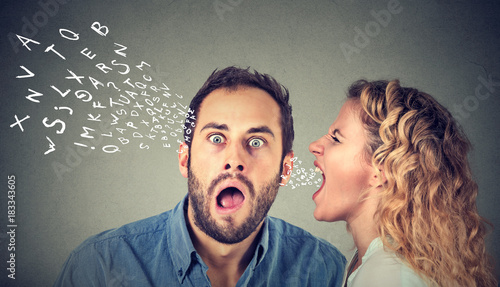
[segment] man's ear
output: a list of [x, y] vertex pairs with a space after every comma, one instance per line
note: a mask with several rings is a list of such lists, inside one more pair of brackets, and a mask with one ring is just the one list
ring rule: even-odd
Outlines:
[[374, 187], [375, 188], [383, 186], [387, 181], [382, 165], [379, 165], [379, 166], [373, 169], [373, 172], [370, 179], [370, 186]]
[[285, 186], [289, 180], [291, 176], [291, 174], [293, 170], [293, 163], [292, 158], [293, 160], [294, 155], [293, 151], [290, 151], [285, 157], [283, 161], [283, 165], [282, 170], [280, 186]]
[[188, 178], [188, 166], [189, 152], [189, 148], [187, 144], [183, 142], [183, 143], [180, 144], [178, 152], [179, 168], [181, 174], [186, 178]]

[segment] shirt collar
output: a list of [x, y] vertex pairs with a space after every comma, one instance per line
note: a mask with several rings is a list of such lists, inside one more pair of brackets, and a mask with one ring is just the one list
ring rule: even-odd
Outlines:
[[[379, 237], [375, 237], [377, 238], [373, 239], [365, 253], [365, 254], [362, 258], [362, 262], [360, 266], [349, 275], [348, 274], [348, 268], [346, 268], [344, 276], [344, 282], [346, 281], [345, 279], [347, 279], [347, 285], [351, 285], [353, 280], [358, 272], [364, 264], [368, 259], [370, 257], [376, 252], [381, 249], [383, 249], [383, 243], [381, 238]], [[349, 265], [352, 264], [353, 260], [359, 260], [358, 255], [358, 250], [356, 249], [354, 254]]]
[[260, 238], [258, 238], [259, 242], [257, 245], [253, 258], [250, 264], [253, 269], [254, 270], [260, 263], [263, 259], [268, 250], [270, 237], [269, 234], [269, 220], [267, 216], [266, 216], [260, 232]]
[[[168, 244], [176, 274], [181, 285], [190, 266], [197, 256], [197, 253], [194, 247], [188, 231], [186, 217], [188, 205], [188, 195], [186, 195], [181, 202], [176, 205], [172, 211], [172, 215], [169, 220], [171, 221], [167, 224], [168, 238]], [[269, 220], [266, 215], [258, 238], [259, 242], [257, 245], [254, 255], [249, 265], [254, 270], [262, 261], [268, 249], [270, 237], [269, 230]]]
[[384, 246], [381, 238], [379, 237], [375, 237], [377, 238], [373, 239], [363, 257], [362, 261], [364, 262], [376, 252], [379, 250], [384, 248]]
[[180, 283], [182, 283], [192, 262], [195, 257], [196, 251], [192, 243], [187, 227], [186, 223], [185, 210], [187, 210], [187, 205], [188, 201], [186, 195], [183, 200], [176, 205], [172, 211], [172, 215], [169, 220], [171, 221], [167, 224], [168, 248], [169, 248], [176, 274]]

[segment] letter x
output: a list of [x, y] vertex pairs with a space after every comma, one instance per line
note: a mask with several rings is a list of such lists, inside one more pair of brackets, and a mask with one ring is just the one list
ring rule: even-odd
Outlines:
[[22, 127], [21, 122], [23, 122], [25, 120], [30, 118], [30, 116], [28, 115], [21, 120], [18, 119], [17, 115], [15, 115], [16, 122], [10, 125], [11, 129], [12, 128], [16, 125], [20, 125], [19, 126], [22, 132], [24, 132], [23, 125]]
[[79, 83], [83, 85], [82, 80], [81, 82], [80, 78], [84, 78], [84, 76], [80, 76], [74, 75], [76, 74], [71, 71], [72, 70], [67, 69], [67, 71], [74, 77], [66, 77], [66, 79], [76, 79]]

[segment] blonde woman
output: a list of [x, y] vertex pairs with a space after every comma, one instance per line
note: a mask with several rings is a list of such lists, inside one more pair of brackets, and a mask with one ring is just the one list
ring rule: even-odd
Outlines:
[[467, 159], [470, 143], [448, 111], [429, 95], [412, 88], [402, 88], [397, 80], [389, 82], [384, 81], [368, 82], [360, 79], [349, 88], [347, 99], [334, 123], [330, 127], [327, 135], [310, 144], [309, 150], [316, 156], [315, 166], [321, 171], [324, 177], [323, 185], [313, 196], [316, 206], [314, 213], [316, 219], [322, 221], [346, 221], [357, 250], [345, 273], [344, 286], [497, 286], [490, 257], [486, 253], [484, 239], [486, 232], [485, 221], [478, 215], [476, 207], [477, 185], [473, 180]]

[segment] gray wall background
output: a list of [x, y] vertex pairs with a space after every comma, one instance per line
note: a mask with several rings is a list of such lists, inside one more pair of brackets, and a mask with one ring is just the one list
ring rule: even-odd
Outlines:
[[[144, 107], [140, 110], [134, 104], [110, 107], [109, 98], [119, 103], [120, 94], [132, 100], [124, 91], [149, 92], [151, 113], [167, 104], [173, 114], [187, 104], [213, 70], [231, 65], [248, 66], [273, 76], [290, 89], [294, 112], [296, 139], [294, 147], [299, 173], [294, 173], [294, 186], [282, 187], [270, 214], [284, 219], [334, 243], [348, 258], [353, 253], [353, 245], [344, 223], [318, 223], [312, 216], [314, 204], [311, 198], [319, 178], [311, 173], [314, 158], [308, 151], [308, 144], [325, 133], [341, 107], [346, 89], [351, 82], [360, 78], [372, 80], [399, 78], [404, 86], [416, 87], [434, 96], [457, 116], [474, 146], [470, 159], [480, 190], [478, 204], [479, 212], [496, 226], [488, 238], [488, 249], [498, 262], [500, 257], [499, 240], [499, 176], [500, 40], [499, 1], [387, 1], [332, 0], [304, 1], [248, 1], [242, 0], [188, 1], [10, 1], [1, 0], [1, 42], [0, 65], [1, 179], [2, 183], [0, 222], [0, 286], [47, 286], [52, 284], [69, 252], [90, 235], [160, 213], [173, 207], [187, 192], [186, 181], [177, 170], [178, 124], [169, 124], [168, 117], [153, 123], [144, 95], [132, 95]], [[8, 242], [7, 227], [7, 177], [10, 173], [16, 176], [16, 280], [7, 279]], [[101, 114], [102, 123], [123, 108], [127, 114], [110, 127], [87, 119]], [[55, 133], [62, 126], [46, 127], [42, 122], [46, 116], [49, 124], [57, 118], [66, 124], [64, 134]], [[78, 40], [67, 40], [60, 35], [59, 29], [68, 29], [78, 34]], [[31, 51], [19, 44], [15, 33], [39, 42], [27, 44]], [[105, 37], [90, 28], [95, 21], [109, 29]], [[168, 98], [150, 88], [167, 85], [172, 96]], [[127, 81], [145, 83], [145, 89], [128, 87]], [[105, 73], [95, 67], [101, 62], [113, 69]], [[28, 89], [44, 94], [31, 101], [25, 97], [33, 93]], [[86, 126], [95, 140], [80, 137]], [[121, 46], [127, 46], [125, 58], [114, 51]], [[28, 74], [19, 66], [24, 66], [36, 75], [32, 77], [15, 78]], [[55, 145], [55, 151], [43, 155], [49, 148], [48, 137]], [[64, 98], [51, 86], [70, 91]], [[29, 119], [22, 121], [23, 132], [15, 122], [29, 115]], [[89, 76], [104, 84], [95, 88]], [[92, 108], [92, 102], [100, 102], [104, 109]], [[149, 63], [141, 70], [135, 66], [142, 61]], [[156, 132], [158, 136], [153, 141], [145, 136]], [[167, 133], [163, 134], [154, 124], [160, 124]], [[83, 79], [72, 79], [69, 70]], [[75, 143], [84, 143], [89, 147], [78, 147]], [[111, 137], [99, 135], [112, 131]], [[74, 93], [84, 89], [88, 94]], [[123, 64], [130, 66], [128, 74]]]

